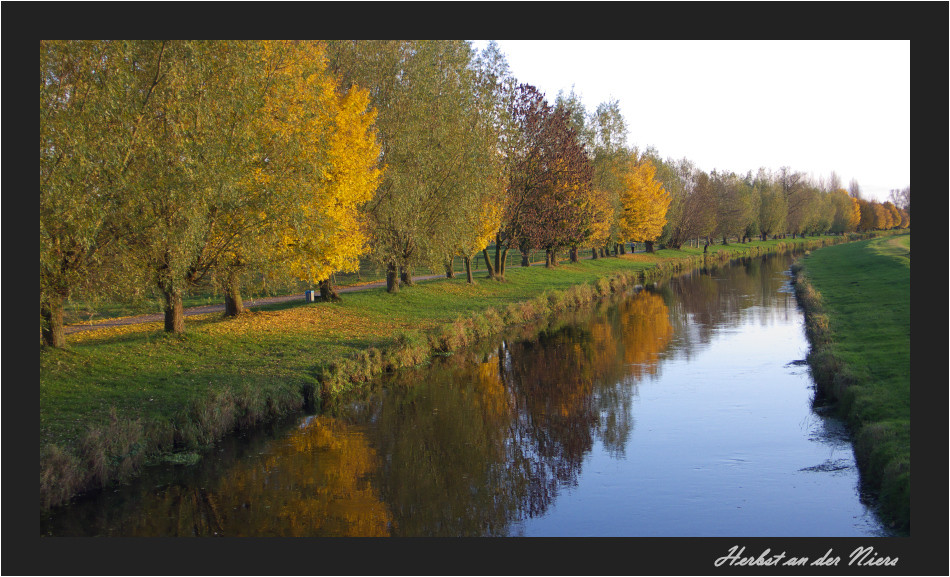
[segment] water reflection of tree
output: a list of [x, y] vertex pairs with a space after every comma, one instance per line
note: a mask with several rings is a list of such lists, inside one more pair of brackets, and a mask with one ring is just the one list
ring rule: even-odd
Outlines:
[[374, 484], [377, 457], [362, 433], [330, 417], [314, 416], [281, 440], [273, 442], [259, 459], [244, 459], [236, 462], [207, 493], [206, 502], [216, 504], [213, 508], [204, 506], [200, 499], [184, 499], [173, 491], [166, 491], [167, 506], [187, 509], [190, 515], [209, 518], [211, 527], [218, 526], [219, 534], [230, 536], [388, 536], [392, 519]]
[[98, 508], [95, 501], [85, 504], [89, 515], [83, 519], [82, 527], [60, 529], [63, 534], [91, 534], [131, 536], [387, 536], [390, 531], [392, 517], [379, 495], [374, 478], [378, 459], [362, 432], [330, 417], [316, 415], [280, 439], [259, 443], [241, 458], [217, 461], [212, 453], [194, 470], [179, 470], [171, 483], [103, 503]]
[[743, 258], [737, 265], [713, 264], [685, 275], [671, 279], [655, 290], [669, 304], [671, 321], [677, 335], [676, 352], [687, 358], [710, 342], [715, 332], [725, 327], [737, 326], [750, 314], [755, 315], [760, 325], [769, 326], [775, 314], [786, 315], [795, 305], [790, 293], [781, 292], [780, 288], [787, 282], [787, 276], [783, 275], [790, 265], [789, 257], [782, 255], [769, 255], [765, 257]]
[[393, 535], [439, 536], [507, 535], [521, 519], [544, 514], [563, 487], [575, 484], [585, 457], [599, 438], [609, 453], [620, 456], [632, 429], [631, 404], [637, 380], [655, 372], [661, 349], [669, 342], [671, 331], [665, 304], [657, 295], [643, 293], [615, 307], [599, 309], [581, 323], [570, 322], [549, 329], [534, 340], [501, 342], [495, 350], [476, 358], [454, 355], [423, 370], [396, 373], [387, 384], [387, 393], [361, 404], [349, 417], [368, 423], [373, 445], [380, 456], [380, 493], [393, 515]]
[[459, 356], [422, 372], [412, 371], [397, 373], [390, 383], [391, 392], [383, 399], [372, 399], [365, 411], [373, 419], [374, 443], [383, 457], [380, 463], [381, 491], [395, 518], [394, 535], [419, 536], [454, 536], [505, 535], [524, 490], [507, 468], [509, 402], [492, 358], [466, 365]]
[[448, 536], [507, 535], [525, 518], [545, 514], [562, 488], [576, 483], [585, 458], [598, 440], [610, 454], [621, 456], [633, 428], [631, 406], [638, 381], [654, 373], [672, 332], [665, 303], [658, 295], [642, 292], [615, 305], [596, 308], [584, 318], [573, 318], [551, 327], [536, 340], [506, 341], [479, 357], [459, 354], [419, 371], [401, 371], [392, 376], [383, 393], [345, 404], [331, 415], [313, 416], [282, 438], [254, 444], [240, 460], [207, 460], [191, 473], [136, 501], [134, 513], [126, 509], [100, 524], [119, 535], [323, 535], [344, 536], [367, 535]]

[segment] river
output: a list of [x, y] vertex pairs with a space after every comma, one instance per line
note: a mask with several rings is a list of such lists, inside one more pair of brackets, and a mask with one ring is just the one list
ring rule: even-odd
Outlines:
[[438, 359], [427, 367], [388, 375], [367, 392], [341, 400], [319, 414], [302, 415], [221, 441], [198, 464], [153, 466], [132, 483], [79, 498], [41, 517], [41, 535], [167, 536], [184, 535], [261, 536], [686, 536], [839, 537], [888, 535], [863, 497], [849, 437], [841, 421], [814, 400], [814, 386], [805, 362], [808, 346], [790, 282], [790, 255], [773, 255], [702, 270], [629, 293], [565, 317], [526, 338], [511, 333], [477, 350]]

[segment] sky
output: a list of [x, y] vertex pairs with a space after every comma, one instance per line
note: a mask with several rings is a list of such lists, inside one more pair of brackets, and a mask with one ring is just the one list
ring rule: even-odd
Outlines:
[[[856, 179], [864, 198], [886, 201], [890, 190], [910, 186], [910, 40], [781, 41], [577, 40], [497, 40], [517, 81], [534, 85], [553, 103], [559, 91], [577, 93], [589, 113], [600, 103], [617, 100], [629, 131], [627, 143], [641, 150], [653, 146], [662, 158], [688, 159], [703, 171], [756, 172], [761, 166], [773, 172], [784, 166], [817, 179], [836, 173], [845, 189]], [[477, 50], [487, 45], [487, 40], [472, 41]]]

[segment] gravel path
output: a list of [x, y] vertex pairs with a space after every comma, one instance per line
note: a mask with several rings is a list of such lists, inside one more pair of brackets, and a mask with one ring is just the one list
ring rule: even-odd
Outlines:
[[[87, 323], [66, 325], [64, 328], [66, 335], [78, 332], [120, 326], [153, 322], [161, 322], [165, 319], [163, 313], [157, 313], [120, 318], [99, 320]], [[243, 304], [247, 308], [299, 300], [303, 300], [303, 293], [288, 295], [245, 300]], [[224, 312], [224, 303], [212, 305], [206, 305], [186, 308], [183, 315], [188, 316], [220, 312]], [[362, 285], [334, 287], [338, 293], [350, 292], [385, 287], [385, 280]], [[424, 281], [439, 278], [444, 278], [445, 275], [423, 275], [425, 276], [414, 277], [412, 281]]]

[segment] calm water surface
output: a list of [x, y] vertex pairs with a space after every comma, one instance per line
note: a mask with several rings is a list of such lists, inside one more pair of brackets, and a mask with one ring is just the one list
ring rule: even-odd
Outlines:
[[860, 497], [860, 483], [847, 431], [826, 409], [813, 407], [813, 385], [804, 361], [808, 347], [790, 283], [788, 256], [772, 256], [693, 273], [560, 320], [527, 341], [511, 335], [478, 351], [442, 359], [428, 368], [391, 375], [373, 393], [350, 399], [320, 415], [309, 415], [219, 443], [214, 453], [195, 465], [155, 467], [132, 484], [80, 499], [41, 519], [41, 535], [404, 536], [884, 536], [888, 535]]

